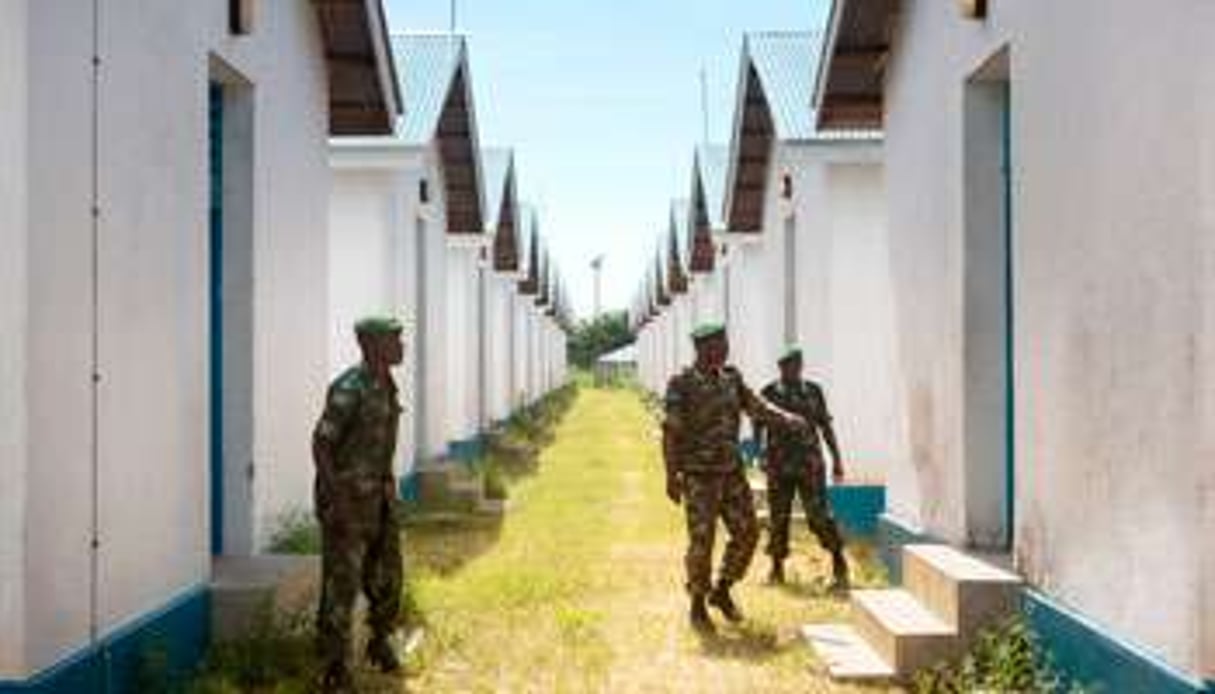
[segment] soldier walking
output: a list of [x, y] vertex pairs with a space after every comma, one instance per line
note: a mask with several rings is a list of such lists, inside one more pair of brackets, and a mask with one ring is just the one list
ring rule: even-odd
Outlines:
[[385, 672], [398, 672], [401, 664], [390, 640], [397, 621], [402, 584], [402, 564], [394, 506], [396, 491], [392, 467], [401, 408], [390, 368], [402, 362], [401, 324], [393, 318], [375, 317], [360, 320], [354, 328], [363, 357], [361, 363], [345, 371], [329, 387], [325, 408], [313, 434], [313, 454], [316, 468], [315, 507], [322, 534], [322, 590], [317, 621], [319, 655], [324, 666], [321, 685], [324, 692], [348, 692], [353, 688], [349, 659], [352, 613], [360, 588], [368, 597], [371, 637], [366, 654], [370, 662]]
[[[729, 348], [724, 325], [710, 324], [698, 327], [692, 334], [696, 352], [696, 363], [670, 379], [666, 394], [663, 446], [667, 477], [667, 494], [673, 503], [685, 505], [689, 543], [686, 556], [687, 586], [691, 601], [690, 621], [698, 631], [709, 632], [715, 630], [706, 605], [716, 607], [732, 623], [744, 619], [730, 593], [731, 587], [745, 576], [758, 541], [759, 531], [751, 492], [737, 448], [741, 412], [778, 429], [806, 428], [805, 421], [758, 398], [745, 384], [738, 370], [726, 365]], [[712, 581], [712, 555], [718, 517], [723, 521], [729, 536], [716, 585]]]
[[836, 483], [842, 481], [844, 471], [831, 417], [822, 388], [815, 382], [803, 379], [803, 356], [800, 349], [791, 346], [779, 359], [780, 378], [762, 389], [763, 398], [805, 419], [810, 424], [806, 431], [791, 432], [767, 428], [762, 420], [755, 421], [756, 438], [766, 452], [765, 465], [770, 516], [768, 553], [772, 561], [770, 581], [779, 584], [785, 581], [784, 562], [789, 554], [789, 536], [793, 499], [799, 497], [810, 529], [822, 546], [831, 553], [833, 565], [833, 590], [844, 593], [849, 587], [848, 567], [844, 556], [842, 536], [831, 514], [825, 491], [825, 464], [819, 437], [826, 443], [832, 458], [832, 476]]

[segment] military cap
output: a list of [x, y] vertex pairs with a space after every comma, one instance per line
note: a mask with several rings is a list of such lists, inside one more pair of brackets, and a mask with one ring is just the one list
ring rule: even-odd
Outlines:
[[370, 336], [380, 336], [391, 335], [399, 333], [403, 330], [403, 325], [399, 320], [393, 317], [384, 315], [376, 315], [362, 318], [355, 323], [355, 333], [361, 336], [365, 335]]
[[698, 342], [713, 337], [724, 335], [726, 331], [726, 327], [723, 323], [713, 322], [707, 322], [699, 325], [691, 332], [691, 337], [693, 341]]
[[788, 345], [780, 355], [778, 359], [778, 364], [781, 363], [796, 359], [800, 360], [803, 356], [801, 348], [795, 345]]

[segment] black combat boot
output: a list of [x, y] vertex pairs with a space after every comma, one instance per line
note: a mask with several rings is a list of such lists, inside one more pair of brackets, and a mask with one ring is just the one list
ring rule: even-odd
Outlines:
[[691, 597], [690, 621], [694, 629], [699, 632], [708, 634], [715, 633], [716, 628], [709, 614], [703, 595], [695, 595]]
[[730, 584], [721, 580], [709, 595], [707, 599], [708, 604], [716, 608], [730, 621], [736, 623], [743, 621], [744, 617], [741, 611], [733, 600], [730, 594]]
[[399, 672], [402, 666], [400, 659], [388, 636], [384, 635], [376, 635], [370, 640], [367, 647], [366, 654], [368, 661], [382, 672], [386, 674], [391, 674]]
[[781, 585], [785, 583], [785, 576], [783, 564], [783, 561], [779, 559], [773, 559], [772, 565], [768, 580], [770, 584], [777, 585]]
[[849, 568], [842, 550], [838, 550], [832, 554], [833, 574], [833, 582], [830, 590], [837, 594], [847, 594], [850, 589]]
[[327, 667], [322, 676], [320, 682], [319, 691], [323, 694], [354, 694], [355, 690], [353, 678], [348, 668], [343, 664], [335, 664]]

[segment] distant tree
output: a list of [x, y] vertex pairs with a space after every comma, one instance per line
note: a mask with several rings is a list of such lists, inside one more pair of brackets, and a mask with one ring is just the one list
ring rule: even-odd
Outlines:
[[568, 340], [568, 357], [571, 364], [580, 368], [590, 368], [600, 356], [630, 344], [635, 340], [629, 328], [628, 314], [624, 311], [604, 312], [593, 320], [581, 320], [574, 328]]

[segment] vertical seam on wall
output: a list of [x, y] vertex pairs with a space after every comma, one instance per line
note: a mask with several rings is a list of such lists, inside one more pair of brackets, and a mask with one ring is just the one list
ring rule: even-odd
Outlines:
[[96, 646], [99, 637], [100, 568], [99, 561], [100, 533], [99, 424], [100, 350], [99, 346], [100, 310], [99, 292], [100, 280], [99, 246], [100, 226], [99, 171], [100, 148], [99, 139], [100, 65], [100, 1], [93, 0], [91, 4], [92, 42], [90, 65], [90, 236], [90, 389], [90, 492], [89, 603], [89, 644]]

